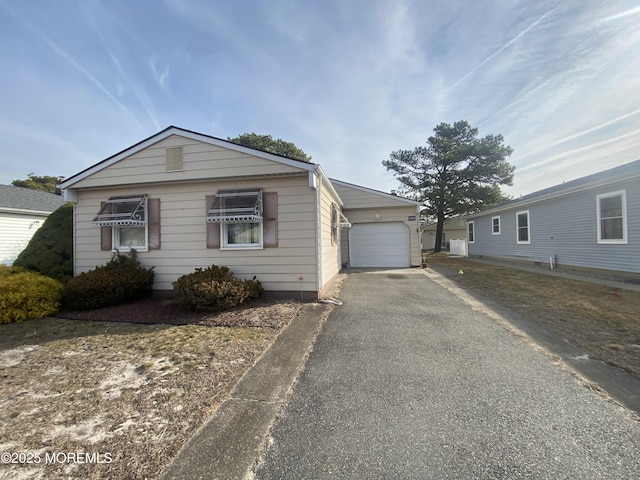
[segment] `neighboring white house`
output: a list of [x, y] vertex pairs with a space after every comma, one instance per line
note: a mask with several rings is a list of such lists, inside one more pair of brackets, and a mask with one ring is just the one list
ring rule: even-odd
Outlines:
[[[228, 267], [241, 278], [257, 278], [269, 293], [306, 298], [317, 298], [323, 295], [345, 262], [345, 255], [357, 257], [366, 245], [352, 244], [348, 254], [342, 251], [350, 227], [359, 229], [358, 224], [374, 221], [368, 218], [351, 220], [348, 215], [349, 205], [338, 191], [339, 184], [330, 180], [319, 165], [276, 155], [231, 143], [221, 139], [175, 127], [168, 128], [65, 180], [61, 185], [68, 200], [74, 202], [74, 266], [76, 275], [105, 263], [114, 251], [136, 250], [142, 265], [155, 268], [155, 290], [171, 290], [173, 281], [197, 268], [214, 264]], [[399, 217], [391, 223], [401, 223], [414, 234], [406, 236], [408, 255], [401, 266], [419, 265], [420, 252], [416, 218], [410, 220], [408, 214], [404, 220]], [[379, 207], [405, 213], [416, 208], [411, 201], [377, 193]], [[396, 266], [393, 259], [380, 261], [370, 256], [361, 266]], [[406, 234], [393, 231], [385, 236], [393, 239]], [[345, 191], [363, 187], [349, 186]], [[360, 208], [354, 203], [354, 215]]]
[[640, 160], [538, 191], [467, 217], [467, 231], [468, 249], [471, 256], [486, 256], [546, 264], [623, 272], [640, 273]]
[[36, 232], [42, 225], [48, 216], [59, 207], [65, 203], [62, 196], [33, 189], [13, 186], [0, 185], [0, 264], [11, 265], [26, 246]]

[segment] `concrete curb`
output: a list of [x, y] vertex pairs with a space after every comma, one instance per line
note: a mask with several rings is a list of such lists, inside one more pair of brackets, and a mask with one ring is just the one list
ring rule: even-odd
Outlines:
[[294, 319], [236, 385], [229, 397], [199, 431], [184, 445], [167, 470], [160, 478], [164, 480], [193, 480], [240, 479], [248, 477], [281, 407], [287, 402], [291, 389], [304, 365], [314, 342], [331, 307], [319, 304], [304, 306], [302, 313]]

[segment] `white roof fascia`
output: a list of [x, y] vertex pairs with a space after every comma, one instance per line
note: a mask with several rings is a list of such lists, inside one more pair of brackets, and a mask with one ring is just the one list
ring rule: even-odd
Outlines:
[[53, 211], [43, 211], [23, 209], [7, 207], [0, 207], [0, 213], [19, 214], [24, 215], [39, 216], [48, 217]]
[[125, 158], [141, 151], [148, 147], [173, 135], [179, 136], [250, 155], [301, 169], [307, 171], [312, 171], [316, 168], [317, 164], [290, 159], [258, 150], [253, 149], [212, 137], [172, 126], [161, 132], [127, 149], [92, 166], [61, 183], [61, 188], [65, 189], [86, 178], [112, 165]]
[[339, 206], [342, 207], [344, 206], [344, 203], [334, 187], [332, 181], [325, 173], [321, 166], [317, 164], [315, 171], [319, 174], [321, 179], [338, 201]]
[[341, 181], [335, 179], [331, 179], [331, 182], [343, 186], [347, 188], [351, 188], [369, 193], [378, 195], [387, 198], [410, 204], [416, 205], [418, 209], [422, 206], [421, 202], [420, 202], [384, 192], [369, 188]]

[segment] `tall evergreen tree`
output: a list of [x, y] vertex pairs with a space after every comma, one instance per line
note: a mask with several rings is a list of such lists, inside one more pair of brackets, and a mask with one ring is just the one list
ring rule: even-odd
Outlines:
[[511, 155], [512, 149], [504, 143], [503, 135], [489, 135], [478, 139], [478, 128], [472, 128], [467, 121], [458, 121], [453, 124], [441, 123], [435, 127], [434, 134], [428, 138], [426, 146], [419, 146], [412, 150], [399, 150], [391, 153], [389, 158], [381, 163], [390, 170], [402, 185], [402, 192], [418, 200], [425, 202], [427, 215], [437, 220], [436, 236], [434, 252], [441, 251], [444, 220], [457, 215], [473, 213], [509, 199], [500, 190], [500, 185], [512, 185], [515, 167], [509, 164], [506, 158]]

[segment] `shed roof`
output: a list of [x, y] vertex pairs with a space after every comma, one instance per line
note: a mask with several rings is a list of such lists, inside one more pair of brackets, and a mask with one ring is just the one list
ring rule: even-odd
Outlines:
[[0, 185], [0, 210], [5, 211], [44, 212], [51, 213], [66, 202], [60, 195], [33, 189], [8, 185]]

